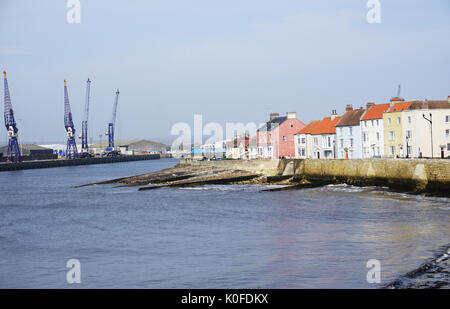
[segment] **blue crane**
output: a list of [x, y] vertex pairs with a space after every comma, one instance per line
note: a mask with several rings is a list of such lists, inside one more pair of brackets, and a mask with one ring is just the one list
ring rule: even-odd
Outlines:
[[4, 70], [4, 104], [5, 108], [4, 113], [5, 126], [8, 132], [8, 140], [7, 161], [16, 162], [16, 163], [21, 161], [21, 155], [18, 140], [18, 129], [15, 121], [14, 114], [12, 107], [6, 72]]
[[118, 99], [120, 93], [118, 88], [116, 92], [115, 101], [113, 107], [112, 119], [110, 123], [108, 125], [108, 132], [105, 134], [108, 135], [108, 140], [109, 142], [108, 147], [112, 149], [110, 150], [114, 150], [114, 135], [116, 116], [117, 113]]
[[67, 83], [64, 79], [64, 123], [67, 134], [66, 159], [73, 159], [78, 158], [78, 153], [75, 138], [75, 129], [73, 121], [72, 116], [67, 88]]
[[86, 89], [86, 98], [85, 103], [84, 118], [82, 122], [82, 132], [81, 136], [82, 144], [82, 152], [84, 153], [88, 153], [88, 120], [89, 114], [90, 94], [90, 87], [91, 81], [88, 77]]

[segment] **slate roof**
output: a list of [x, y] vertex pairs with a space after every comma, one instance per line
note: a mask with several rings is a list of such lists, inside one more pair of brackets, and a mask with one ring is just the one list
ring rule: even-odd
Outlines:
[[337, 127], [348, 126], [357, 126], [360, 124], [361, 116], [364, 114], [365, 110], [364, 108], [360, 108], [355, 110], [350, 110], [345, 113], [340, 120], [336, 125]]
[[273, 130], [284, 122], [287, 118], [287, 116], [283, 116], [281, 117], [277, 117], [268, 122], [259, 129], [259, 131], [271, 131]]

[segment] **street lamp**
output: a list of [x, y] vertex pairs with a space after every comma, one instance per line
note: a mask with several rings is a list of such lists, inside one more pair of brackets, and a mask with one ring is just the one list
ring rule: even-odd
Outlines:
[[429, 122], [430, 124], [431, 140], [431, 158], [435, 157], [433, 155], [433, 142], [432, 125], [432, 115], [431, 113], [429, 114], [430, 118], [428, 120], [425, 116], [425, 114], [423, 114], [423, 118]]
[[408, 136], [406, 136], [406, 158], [409, 158], [409, 142], [408, 144], [410, 137]]

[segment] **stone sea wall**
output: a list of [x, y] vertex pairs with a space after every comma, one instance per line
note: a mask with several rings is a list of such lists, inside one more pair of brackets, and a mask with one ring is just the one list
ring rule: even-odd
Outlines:
[[269, 177], [276, 176], [292, 176], [293, 182], [304, 180], [315, 182], [344, 183], [361, 186], [386, 186], [399, 191], [409, 191], [419, 193], [434, 193], [450, 196], [450, 160], [436, 159], [432, 160], [424, 159], [354, 159], [350, 160], [340, 159], [291, 159], [269, 160], [234, 160], [212, 161], [199, 161], [188, 159], [181, 159], [179, 165], [222, 167], [232, 169], [237, 169], [265, 175]]

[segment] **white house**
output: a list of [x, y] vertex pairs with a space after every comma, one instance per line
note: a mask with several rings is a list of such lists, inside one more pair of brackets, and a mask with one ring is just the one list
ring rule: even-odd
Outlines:
[[337, 158], [343, 159], [354, 158], [362, 158], [361, 143], [361, 135], [360, 122], [361, 118], [365, 111], [362, 107], [358, 109], [354, 110], [351, 105], [346, 105], [346, 113], [344, 114], [336, 125], [336, 141], [337, 145], [336, 146]]
[[391, 103], [381, 104], [376, 105], [373, 103], [367, 103], [367, 109], [363, 116], [362, 115], [360, 126], [361, 130], [362, 148], [362, 158], [384, 157], [384, 132], [383, 113], [387, 111], [391, 105]]

